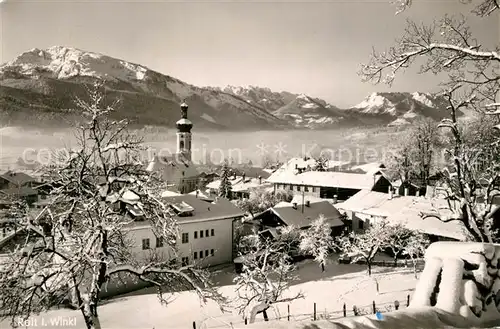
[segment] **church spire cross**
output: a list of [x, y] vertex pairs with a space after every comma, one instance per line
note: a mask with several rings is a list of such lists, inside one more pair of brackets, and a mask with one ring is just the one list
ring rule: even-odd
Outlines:
[[181, 105], [181, 118], [183, 119], [187, 119], [187, 114], [188, 106], [185, 102], [185, 100], [184, 100]]

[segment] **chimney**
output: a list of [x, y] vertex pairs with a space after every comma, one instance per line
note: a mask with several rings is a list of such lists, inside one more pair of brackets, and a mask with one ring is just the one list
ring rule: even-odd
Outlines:
[[333, 204], [336, 204], [338, 201], [338, 196], [336, 195], [334, 195], [333, 202]]
[[305, 202], [305, 206], [308, 207], [310, 207], [310, 200], [306, 200]]
[[393, 190], [392, 186], [389, 186], [388, 191], [389, 196], [389, 200], [392, 200], [393, 198]]
[[246, 175], [245, 173], [242, 173], [242, 177], [243, 183], [245, 181]]
[[297, 209], [297, 202], [293, 202], [292, 205], [293, 209]]
[[404, 196], [408, 196], [409, 194], [409, 187], [405, 187], [404, 190]]
[[263, 184], [262, 183], [262, 178], [259, 174], [258, 179], [259, 181], [259, 185]]

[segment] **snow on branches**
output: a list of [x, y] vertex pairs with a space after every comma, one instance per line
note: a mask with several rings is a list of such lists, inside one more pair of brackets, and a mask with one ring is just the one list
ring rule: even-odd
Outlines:
[[298, 235], [294, 228], [285, 228], [276, 240], [263, 240], [256, 235], [246, 237], [245, 241], [247, 253], [242, 256], [243, 262], [242, 272], [235, 279], [237, 297], [234, 303], [240, 314], [249, 320], [249, 323], [254, 323], [256, 315], [262, 313], [265, 320], [268, 321], [267, 310], [275, 304], [279, 303], [290, 302], [303, 296], [302, 292], [294, 293], [290, 293], [289, 288], [291, 284], [297, 277], [293, 273], [294, 267], [291, 261], [290, 254], [294, 244], [298, 243]]
[[312, 222], [309, 228], [300, 232], [300, 239], [299, 250], [304, 254], [313, 256], [315, 261], [321, 266], [323, 271], [326, 265], [327, 259], [330, 251], [333, 246], [332, 230], [330, 224], [326, 221], [324, 216], [320, 216]]
[[[126, 273], [137, 280], [147, 281], [158, 288], [159, 294], [183, 287], [195, 291], [203, 299], [210, 298], [222, 302], [223, 298], [211, 287], [207, 272], [188, 266], [181, 266], [177, 261], [178, 224], [170, 217], [167, 207], [159, 197], [166, 188], [161, 180], [145, 170], [145, 166], [139, 160], [139, 153], [142, 148], [141, 141], [128, 133], [126, 121], [111, 121], [108, 114], [115, 110], [110, 106], [103, 106], [102, 84], [97, 84], [89, 92], [89, 101], [78, 99], [77, 104], [89, 119], [75, 130], [79, 146], [76, 151], [70, 151], [71, 156], [63, 158], [57, 165], [45, 169], [47, 176], [53, 179], [45, 185], [51, 190], [46, 207], [34, 218], [25, 216], [17, 221], [18, 226], [27, 237], [20, 248], [14, 251], [0, 273], [0, 301], [4, 317], [23, 318], [47, 310], [52, 306], [67, 302], [82, 312], [87, 328], [100, 328], [97, 308], [102, 290], [107, 283]], [[133, 251], [137, 243], [127, 229], [136, 219], [150, 225], [156, 236], [163, 240], [169, 254], [162, 259], [150, 260]]]

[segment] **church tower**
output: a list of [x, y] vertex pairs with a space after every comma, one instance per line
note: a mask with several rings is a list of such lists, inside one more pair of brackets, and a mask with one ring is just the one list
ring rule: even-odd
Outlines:
[[177, 132], [177, 154], [181, 154], [187, 159], [191, 162], [191, 149], [192, 137], [191, 130], [193, 126], [192, 122], [187, 119], [187, 114], [188, 106], [184, 101], [181, 105], [181, 119], [176, 122]]

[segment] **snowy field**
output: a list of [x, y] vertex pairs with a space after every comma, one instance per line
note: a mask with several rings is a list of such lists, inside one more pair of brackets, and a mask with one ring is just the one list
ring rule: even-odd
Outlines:
[[[397, 299], [404, 308], [407, 295], [412, 293], [417, 281], [411, 269], [375, 268], [371, 279], [366, 274], [366, 267], [362, 265], [343, 265], [331, 263], [323, 274], [317, 264], [307, 261], [298, 265], [299, 280], [290, 288], [290, 293], [302, 291], [306, 298], [293, 301], [290, 305], [291, 320], [300, 321], [312, 319], [314, 303], [317, 305], [317, 319], [341, 317], [343, 304], [347, 304], [348, 315], [352, 315], [352, 306], [356, 305], [366, 313], [370, 313], [373, 300], [382, 310]], [[236, 312], [223, 314], [213, 302], [201, 306], [196, 294], [185, 292], [175, 295], [173, 301], [165, 307], [160, 304], [152, 289], [147, 289], [106, 301], [98, 310], [103, 328], [130, 329], [161, 328], [191, 328], [194, 320], [197, 328], [231, 328], [231, 324], [242, 325], [244, 320]], [[74, 320], [66, 326], [56, 326], [60, 328], [85, 328], [80, 311], [62, 310], [55, 310], [33, 318], [26, 328], [31, 328], [59, 320]], [[220, 287], [220, 291], [229, 298], [233, 298], [235, 287], [232, 283], [232, 268], [221, 269], [216, 275], [215, 280]], [[281, 304], [267, 312], [271, 320], [282, 317], [281, 321], [286, 321], [287, 311], [287, 304]], [[378, 278], [379, 286], [378, 294], [373, 278]], [[8, 328], [8, 322], [2, 322], [0, 328]], [[262, 315], [258, 315], [257, 321], [262, 321]]]

